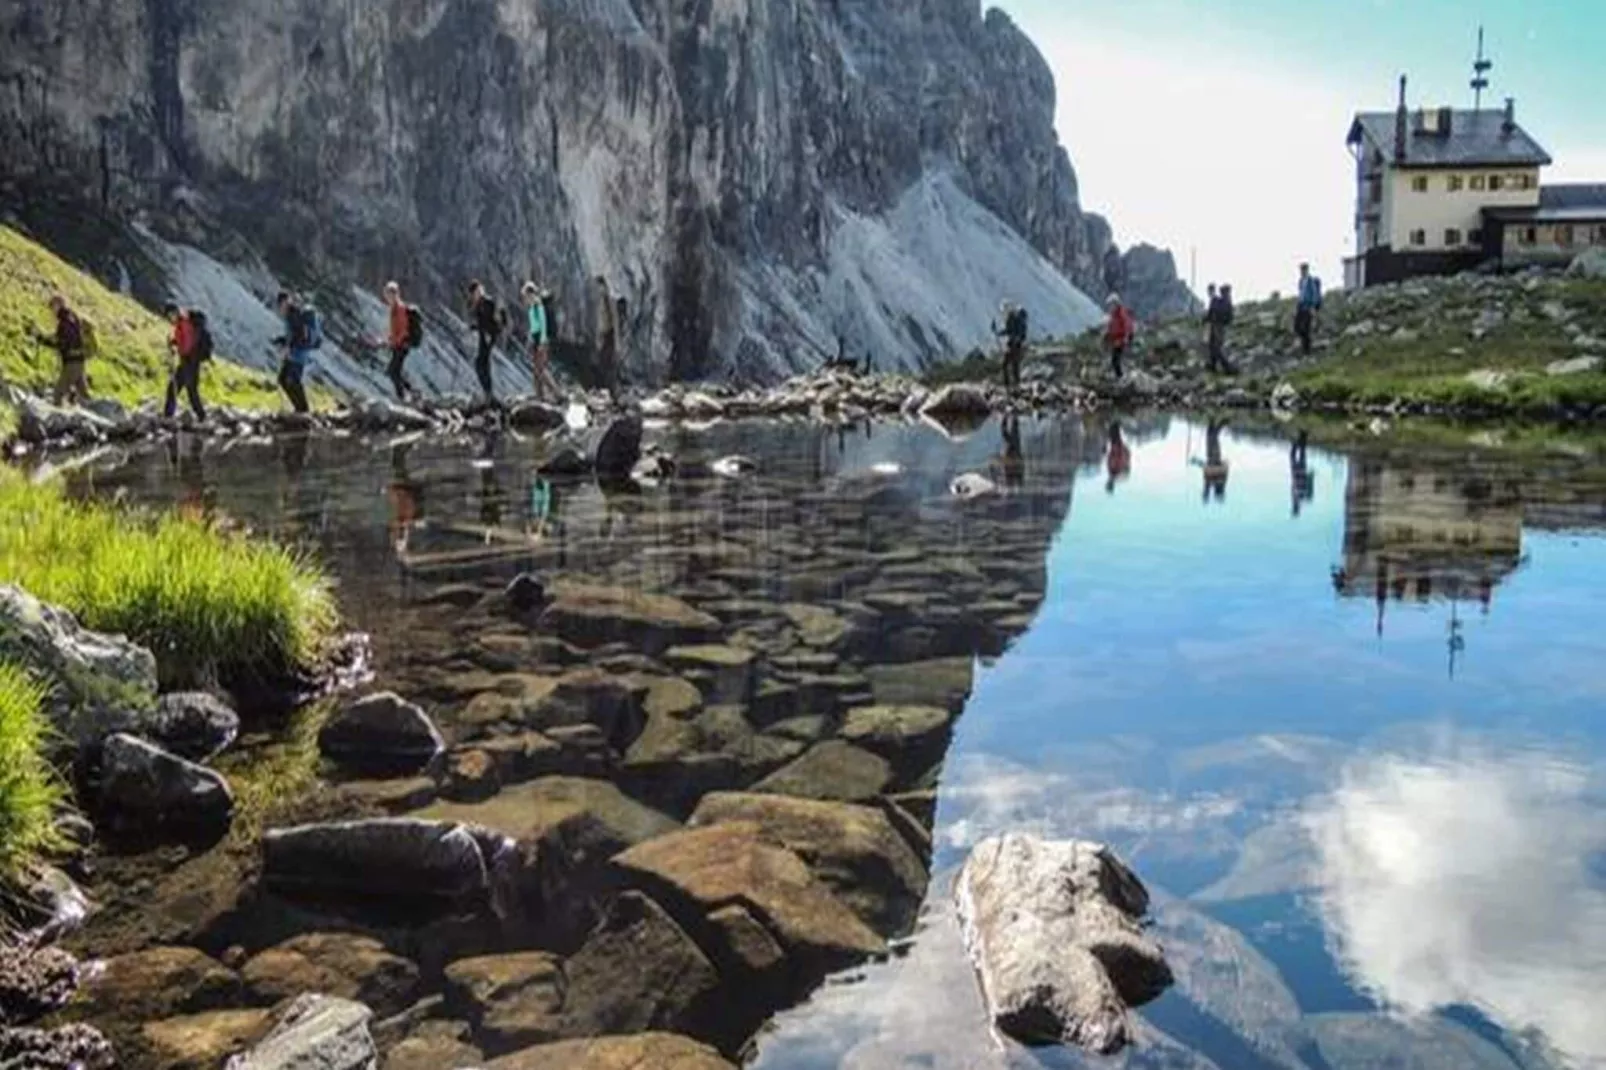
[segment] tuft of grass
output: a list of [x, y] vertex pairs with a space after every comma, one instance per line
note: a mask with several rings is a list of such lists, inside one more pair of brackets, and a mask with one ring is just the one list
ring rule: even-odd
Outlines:
[[0, 471], [0, 582], [19, 584], [40, 599], [65, 606], [88, 628], [126, 635], [155, 653], [163, 688], [183, 688], [222, 682], [269, 679], [313, 660], [339, 623], [330, 581], [314, 564], [288, 549], [186, 517], [135, 513], [103, 505], [70, 501], [55, 484], [33, 485], [14, 473]]
[[[0, 381], [20, 385], [36, 393], [47, 393], [55, 380], [58, 364], [54, 351], [37, 343], [35, 334], [54, 332], [47, 300], [58, 291], [96, 326], [102, 354], [88, 368], [95, 396], [110, 397], [131, 406], [163, 397], [169, 372], [167, 341], [170, 328], [161, 318], [131, 299], [108, 289], [94, 279], [15, 230], [0, 225]], [[280, 407], [280, 392], [270, 376], [244, 368], [220, 356], [203, 369], [203, 393], [214, 402], [247, 409], [275, 409]], [[0, 426], [0, 442], [8, 437]]]
[[0, 662], [0, 882], [12, 885], [25, 875], [30, 865], [40, 856], [66, 845], [54, 821], [66, 795], [66, 786], [45, 758], [47, 722], [43, 712], [44, 688], [17, 666]]

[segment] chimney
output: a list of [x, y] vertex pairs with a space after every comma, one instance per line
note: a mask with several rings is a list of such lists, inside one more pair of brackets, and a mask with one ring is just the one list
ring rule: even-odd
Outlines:
[[1512, 96], [1505, 99], [1505, 111], [1502, 126], [1502, 133], [1508, 137], [1514, 133], [1516, 129], [1515, 108], [1515, 100]]
[[1396, 114], [1395, 147], [1394, 155], [1397, 163], [1404, 161], [1407, 153], [1407, 130], [1409, 118], [1406, 102], [1407, 86], [1407, 77], [1402, 74], [1399, 81], [1399, 100]]
[[1444, 106], [1439, 109], [1439, 114], [1438, 131], [1440, 135], [1448, 137], [1452, 133], [1453, 113], [1453, 108], [1448, 106]]

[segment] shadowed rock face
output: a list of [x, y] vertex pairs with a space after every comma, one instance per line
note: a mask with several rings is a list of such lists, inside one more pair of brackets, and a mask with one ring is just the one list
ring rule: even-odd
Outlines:
[[[1097, 300], [1109, 289], [1109, 225], [1079, 205], [1075, 173], [1054, 132], [1053, 76], [1033, 44], [997, 9], [984, 16], [976, 0], [801, 0], [684, 6], [671, 0], [296, 0], [272, 10], [238, 0], [96, 0], [67, 6], [0, 6], [0, 79], [13, 88], [0, 100], [0, 194], [18, 206], [43, 191], [139, 218], [260, 278], [264, 263], [283, 278], [316, 268], [373, 289], [390, 276], [454, 300], [464, 279], [485, 276], [503, 294], [529, 273], [558, 293], [561, 338], [588, 341], [596, 335], [601, 294], [591, 280], [598, 274], [625, 300], [620, 358], [631, 372], [772, 374], [834, 355], [839, 331], [905, 365], [980, 344], [1001, 292], [946, 320], [873, 268], [886, 247], [916, 253], [934, 237], [913, 191], [975, 207], [964, 272], [985, 269], [981, 281], [1038, 303], [1046, 327], [1076, 295], [1054, 272]], [[962, 305], [978, 277], [952, 271], [927, 280]], [[1139, 312], [1167, 302], [1165, 281], [1141, 288]]]

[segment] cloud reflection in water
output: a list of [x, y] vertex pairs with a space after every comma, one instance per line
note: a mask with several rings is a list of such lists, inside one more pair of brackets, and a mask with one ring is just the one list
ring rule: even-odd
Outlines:
[[1574, 1066], [1606, 1068], [1606, 893], [1596, 863], [1606, 852], [1606, 814], [1598, 771], [1559, 755], [1531, 751], [1497, 753], [1487, 749], [1452, 744], [1427, 757], [1373, 756], [1348, 765], [1335, 791], [1312, 805], [1305, 822], [1315, 847], [1320, 906], [1336, 956], [1357, 981], [1387, 1004], [1415, 1014], [1457, 1004], [1474, 1006], [1510, 1031], [1539, 1030]]

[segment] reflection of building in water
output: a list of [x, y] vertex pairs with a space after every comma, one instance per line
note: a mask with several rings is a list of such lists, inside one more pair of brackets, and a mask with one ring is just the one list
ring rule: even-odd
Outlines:
[[1487, 609], [1495, 588], [1522, 564], [1523, 509], [1520, 490], [1516, 483], [1387, 464], [1359, 457], [1351, 463], [1347, 484], [1343, 566], [1333, 570], [1335, 589], [1346, 597], [1375, 597], [1379, 606], [1379, 628], [1387, 601], [1479, 600]]

